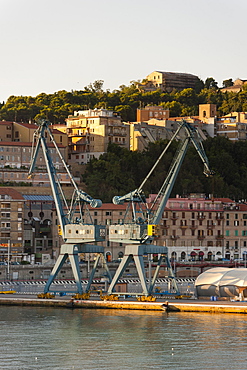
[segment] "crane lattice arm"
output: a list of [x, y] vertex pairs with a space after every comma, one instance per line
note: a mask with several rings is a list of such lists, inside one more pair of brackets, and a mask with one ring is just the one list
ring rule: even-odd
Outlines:
[[[49, 121], [45, 120], [41, 120], [39, 126], [34, 135], [34, 142], [36, 141], [35, 149], [33, 144], [32, 158], [28, 174], [28, 177], [31, 177], [34, 171], [37, 158], [40, 149], [42, 149], [51, 187], [56, 207], [59, 222], [64, 240], [70, 241], [78, 239], [76, 242], [83, 241], [85, 237], [83, 235], [89, 234], [87, 241], [95, 241], [95, 238], [90, 234], [93, 234], [92, 229], [96, 230], [93, 224], [91, 228], [82, 230], [83, 219], [85, 218], [84, 212], [82, 210], [85, 203], [89, 204], [92, 208], [101, 207], [102, 203], [101, 200], [92, 198], [91, 196], [79, 189], [71, 174], [67, 165], [56, 143], [49, 126]], [[69, 206], [64, 195], [60, 182], [58, 178], [56, 169], [52, 161], [50, 151], [46, 141], [46, 132], [49, 136], [50, 140], [55, 148], [55, 149], [72, 184], [74, 189], [74, 194], [73, 194], [71, 203]], [[74, 217], [75, 213], [79, 211], [81, 215], [78, 217]], [[81, 225], [81, 229], [79, 231], [77, 226], [71, 226], [73, 225]], [[73, 233], [80, 234], [77, 238]], [[89, 212], [88, 215], [91, 217]]]
[[[179, 126], [177, 130], [142, 183], [139, 188], [123, 196], [116, 196], [112, 199], [114, 204], [123, 204], [124, 202], [128, 202], [132, 204], [132, 221], [127, 221], [127, 216], [121, 225], [115, 225], [110, 227], [110, 240], [130, 243], [128, 242], [144, 243], [153, 239], [148, 230], [148, 226], [158, 225], [160, 221], [180, 169], [187, 151], [190, 144], [193, 144], [204, 165], [204, 173], [207, 177], [213, 175], [213, 172], [210, 170], [207, 157], [203, 147], [201, 137], [198, 131], [188, 123], [184, 121], [178, 122]], [[158, 193], [151, 205], [147, 204], [144, 196], [143, 187], [164, 155], [167, 151], [173, 140], [175, 140], [182, 129], [184, 129], [184, 137], [180, 142], [165, 180]], [[130, 207], [126, 209], [129, 211]]]

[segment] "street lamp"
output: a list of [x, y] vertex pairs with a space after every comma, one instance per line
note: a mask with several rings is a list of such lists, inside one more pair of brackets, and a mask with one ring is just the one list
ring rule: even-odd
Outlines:
[[10, 272], [10, 251], [11, 243], [9, 239], [8, 243], [7, 254], [7, 280], [9, 280]]

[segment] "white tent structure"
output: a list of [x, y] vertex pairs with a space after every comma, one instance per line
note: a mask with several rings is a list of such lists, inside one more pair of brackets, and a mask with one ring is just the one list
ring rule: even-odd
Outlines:
[[222, 297], [232, 297], [241, 296], [241, 298], [247, 297], [247, 268], [228, 268], [218, 267], [207, 270], [198, 276], [195, 282], [195, 286], [197, 297], [200, 298], [213, 296]]

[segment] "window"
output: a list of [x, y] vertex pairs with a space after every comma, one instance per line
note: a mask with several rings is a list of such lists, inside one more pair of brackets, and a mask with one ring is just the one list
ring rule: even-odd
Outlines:
[[238, 236], [238, 230], [235, 230], [234, 233], [235, 236]]
[[230, 231], [228, 230], [226, 230], [226, 236], [230, 236]]
[[239, 221], [234, 221], [234, 226], [239, 226]]
[[226, 226], [229, 226], [229, 220], [226, 221]]
[[106, 211], [106, 216], [111, 216], [111, 211]]

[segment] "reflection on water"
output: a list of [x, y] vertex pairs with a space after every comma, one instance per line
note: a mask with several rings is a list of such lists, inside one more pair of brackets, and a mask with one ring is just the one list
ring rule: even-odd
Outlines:
[[0, 318], [1, 362], [1, 369], [110, 369], [225, 369], [247, 369], [246, 357], [246, 342], [247, 335], [246, 316], [240, 315], [193, 313], [174, 313], [134, 311], [73, 309], [20, 307], [6, 307], [0, 306]]

